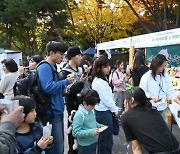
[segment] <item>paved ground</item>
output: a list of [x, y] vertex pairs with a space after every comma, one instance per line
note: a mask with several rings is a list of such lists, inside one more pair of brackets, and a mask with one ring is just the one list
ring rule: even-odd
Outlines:
[[[114, 135], [114, 140], [113, 153], [111, 154], [132, 154], [130, 146], [129, 149], [125, 138], [124, 133], [122, 129], [120, 129], [120, 131], [119, 135], [115, 136]], [[180, 144], [180, 128], [176, 125], [178, 124], [174, 124], [172, 128], [172, 131], [175, 136], [177, 139]], [[65, 112], [65, 119], [64, 117], [65, 121], [65, 150], [64, 154], [67, 154], [68, 147], [67, 140], [67, 135], [66, 131], [67, 127], [66, 128], [67, 124], [67, 112]]]

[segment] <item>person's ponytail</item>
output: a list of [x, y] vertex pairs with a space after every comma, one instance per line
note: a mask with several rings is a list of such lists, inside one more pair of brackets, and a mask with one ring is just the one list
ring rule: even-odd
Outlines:
[[150, 103], [150, 99], [146, 97], [145, 108], [149, 110], [152, 109], [152, 104]]
[[135, 102], [136, 102], [138, 106], [145, 108], [149, 110], [150, 109], [152, 109], [152, 106], [149, 100], [146, 96], [144, 90], [139, 87], [134, 87], [131, 89], [126, 91], [125, 94], [125, 98], [128, 102], [129, 101], [132, 99], [133, 96]]

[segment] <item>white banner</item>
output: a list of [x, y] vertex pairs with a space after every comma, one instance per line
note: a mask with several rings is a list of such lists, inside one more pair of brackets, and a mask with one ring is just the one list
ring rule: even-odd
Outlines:
[[180, 28], [175, 29], [169, 30], [159, 32], [142, 35], [131, 37], [123, 39], [113, 41], [102, 43], [97, 44], [97, 50], [115, 49], [116, 48], [129, 48], [131, 45], [135, 47], [133, 48], [143, 48], [150, 47], [163, 46], [167, 45], [180, 44]]
[[129, 38], [131, 37], [119, 40], [112, 41], [108, 42], [102, 43], [97, 44], [97, 50], [104, 50], [108, 49], [123, 48], [129, 48], [130, 46], [131, 38]]
[[176, 44], [180, 44], [180, 28], [176, 29], [168, 30], [165, 31], [153, 33], [137, 36], [132, 37], [132, 45], [136, 48], [154, 47], [159, 46], [171, 45]]

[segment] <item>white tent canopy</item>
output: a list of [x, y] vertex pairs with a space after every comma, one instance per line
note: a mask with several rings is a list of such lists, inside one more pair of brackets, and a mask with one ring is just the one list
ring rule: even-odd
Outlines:
[[180, 28], [175, 29], [158, 32], [142, 35], [126, 38], [118, 40], [107, 42], [97, 44], [97, 50], [115, 49], [116, 48], [130, 48], [130, 46], [133, 46], [135, 48], [144, 48], [149, 47], [162, 46], [169, 45], [180, 44]]

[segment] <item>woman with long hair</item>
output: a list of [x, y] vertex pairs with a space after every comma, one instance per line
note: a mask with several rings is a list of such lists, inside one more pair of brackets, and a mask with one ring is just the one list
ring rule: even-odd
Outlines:
[[115, 65], [116, 67], [115, 71], [112, 74], [112, 83], [114, 87], [113, 89], [114, 95], [114, 99], [116, 103], [117, 106], [123, 109], [124, 107], [123, 108], [124, 95], [124, 91], [126, 91], [126, 81], [127, 83], [129, 79], [127, 74], [125, 73], [124, 72], [124, 62], [120, 60], [117, 60]]
[[168, 104], [167, 102], [167, 98], [169, 98], [174, 101], [175, 100], [177, 96], [177, 92], [174, 89], [171, 83], [171, 81], [168, 75], [165, 71], [165, 69], [168, 63], [168, 61], [164, 55], [160, 54], [158, 54], [152, 59], [150, 67], [150, 70], [142, 76], [139, 87], [140, 86], [145, 92], [147, 97], [151, 99], [152, 106], [156, 108], [157, 108], [157, 110], [161, 112], [166, 109]]
[[134, 87], [134, 88], [125, 92], [125, 102], [124, 100], [125, 112], [121, 118], [122, 125], [126, 138], [127, 142], [131, 142], [133, 154], [141, 154], [145, 152], [149, 154], [179, 154], [180, 150], [179, 144], [178, 142], [166, 124], [159, 112], [155, 109], [153, 109], [151, 104], [146, 96], [144, 90], [139, 87]]
[[134, 56], [133, 67], [131, 71], [132, 80], [133, 84], [133, 86], [139, 86], [140, 80], [143, 75], [149, 70], [148, 66], [146, 66], [145, 61], [145, 56], [144, 52], [140, 51], [136, 52]]
[[108, 129], [104, 131], [99, 135], [98, 144], [98, 154], [110, 154], [112, 153], [113, 139], [113, 124], [112, 113], [118, 114], [118, 107], [115, 105], [115, 101], [113, 100], [113, 96], [111, 88], [110, 88], [107, 76], [109, 75], [110, 69], [110, 62], [107, 57], [103, 56], [101, 56], [95, 60], [94, 65], [92, 72], [93, 81], [92, 84], [92, 89], [96, 90], [99, 95], [100, 99], [100, 103], [95, 106], [95, 109], [96, 119], [98, 123], [108, 126]]

